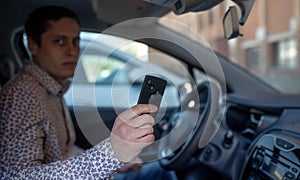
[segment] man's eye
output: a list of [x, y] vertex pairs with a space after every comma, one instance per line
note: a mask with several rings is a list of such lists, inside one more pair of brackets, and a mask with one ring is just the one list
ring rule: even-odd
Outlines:
[[73, 43], [75, 47], [76, 45], [76, 47], [79, 46], [80, 40], [81, 39], [73, 39]]
[[55, 38], [54, 43], [59, 45], [63, 44], [63, 40], [61, 39], [56, 39]]

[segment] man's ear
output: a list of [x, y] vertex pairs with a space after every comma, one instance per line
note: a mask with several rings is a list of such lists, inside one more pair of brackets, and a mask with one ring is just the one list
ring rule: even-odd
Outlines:
[[28, 47], [33, 57], [35, 54], [36, 54], [39, 47], [37, 43], [30, 37], [28, 37]]

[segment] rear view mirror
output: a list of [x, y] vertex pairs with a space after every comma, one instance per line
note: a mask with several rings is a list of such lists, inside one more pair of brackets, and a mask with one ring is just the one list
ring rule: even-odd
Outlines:
[[230, 39], [237, 37], [241, 35], [239, 29], [239, 23], [237, 10], [235, 6], [230, 6], [228, 10], [226, 12], [223, 19], [223, 25], [224, 35], [225, 39], [229, 40]]

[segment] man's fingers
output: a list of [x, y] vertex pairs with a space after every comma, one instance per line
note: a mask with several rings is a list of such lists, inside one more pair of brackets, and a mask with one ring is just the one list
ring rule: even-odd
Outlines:
[[155, 105], [149, 104], [140, 104], [133, 106], [133, 107], [126, 111], [125, 111], [119, 115], [119, 118], [123, 120], [124, 122], [126, 118], [127, 120], [135, 118], [143, 114], [156, 112], [157, 111], [157, 107]]
[[135, 138], [139, 141], [141, 139], [145, 136], [150, 135], [154, 133], [154, 129], [151, 127], [147, 127], [149, 128], [139, 128], [136, 132], [135, 136], [136, 136]]
[[150, 145], [155, 139], [154, 134], [148, 134], [144, 136], [140, 138], [139, 139], [139, 143]]
[[135, 118], [128, 121], [127, 124], [132, 127], [135, 128], [140, 128], [138, 127], [144, 128], [144, 126], [148, 126], [146, 127], [153, 126], [155, 122], [155, 121], [151, 115], [147, 114], [142, 114], [144, 115], [141, 115]]
[[134, 129], [127, 129], [126, 133], [123, 133], [126, 131], [123, 131], [122, 135], [123, 134], [124, 134], [123, 139], [129, 142], [132, 142], [139, 143], [141, 138], [150, 134], [153, 134], [154, 132], [154, 130], [152, 126], [144, 125], [146, 126]]

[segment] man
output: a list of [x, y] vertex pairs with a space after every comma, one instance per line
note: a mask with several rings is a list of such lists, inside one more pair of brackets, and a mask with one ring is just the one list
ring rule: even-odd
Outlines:
[[132, 162], [143, 149], [154, 141], [153, 129], [154, 119], [148, 114], [158, 109], [152, 105], [137, 105], [121, 113], [116, 119], [110, 137], [78, 156], [73, 156], [74, 132], [63, 99], [63, 94], [68, 88], [68, 78], [73, 76], [79, 53], [80, 28], [78, 19], [74, 13], [68, 9], [56, 6], [43, 6], [33, 11], [29, 16], [25, 24], [25, 29], [28, 39], [28, 45], [33, 60], [27, 62], [21, 72], [16, 75], [3, 89], [0, 96], [0, 179], [12, 178], [17, 179], [102, 179], [107, 178], [126, 163]]

